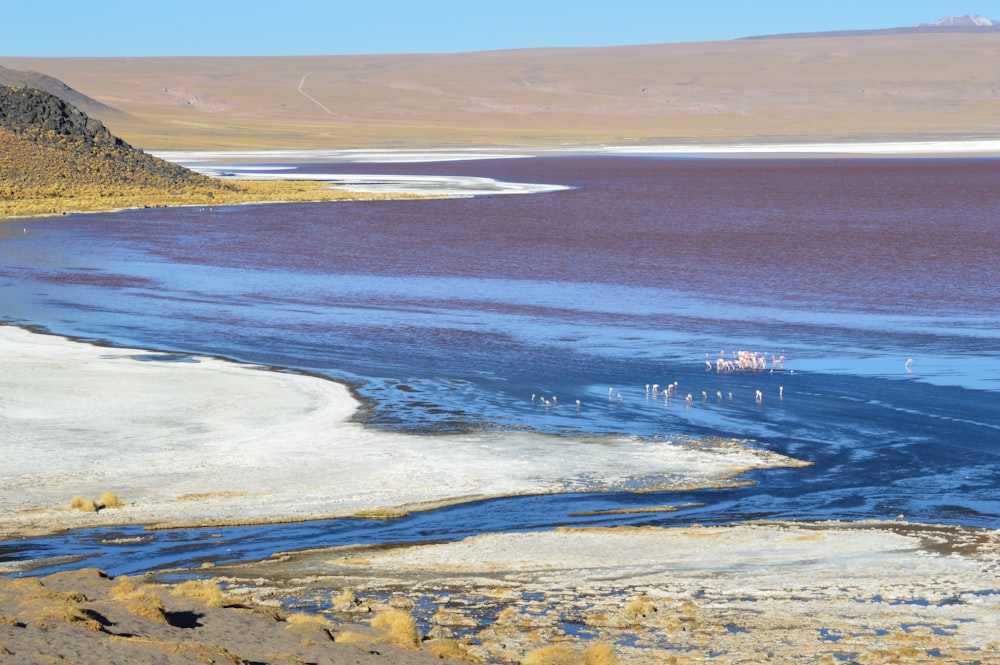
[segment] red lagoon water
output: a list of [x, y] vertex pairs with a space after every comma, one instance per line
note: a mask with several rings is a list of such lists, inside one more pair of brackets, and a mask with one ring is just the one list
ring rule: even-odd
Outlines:
[[[890, 517], [902, 512], [915, 519], [995, 526], [1000, 522], [1000, 424], [996, 407], [1000, 380], [1000, 159], [696, 159], [580, 156], [400, 165], [306, 165], [304, 171], [464, 175], [571, 186], [561, 192], [439, 200], [161, 209], [63, 217], [39, 222], [0, 241], [0, 318], [131, 346], [215, 355], [315, 372], [352, 383], [372, 407], [364, 413], [367, 425], [435, 433], [471, 429], [527, 428], [556, 435], [716, 435], [750, 438], [816, 464], [806, 470], [766, 472], [756, 487], [686, 499], [707, 504], [693, 519]], [[705, 370], [705, 360], [740, 349], [787, 356], [779, 370], [723, 376]], [[531, 511], [486, 523], [469, 508], [471, 521], [493, 530], [552, 523], [552, 515], [570, 513], [559, 502], [594, 501], [590, 498], [545, 499]], [[644, 385], [677, 381], [683, 393], [733, 393], [734, 399], [669, 405], [645, 397]], [[530, 394], [557, 394], [564, 405], [581, 399], [584, 409], [543, 409], [530, 401]], [[599, 500], [619, 505], [664, 499], [625, 495]], [[623, 393], [623, 401], [606, 399], [609, 385]]]
[[[537, 196], [511, 196], [359, 207], [332, 245], [317, 247], [314, 237], [301, 234], [275, 239], [265, 250], [280, 248], [295, 264], [310, 255], [318, 268], [385, 274], [455, 275], [660, 286], [743, 302], [777, 301], [907, 311], [929, 308], [960, 309], [996, 308], [1000, 303], [997, 258], [1000, 254], [1000, 160], [986, 159], [752, 159], [746, 160], [580, 157], [381, 167], [394, 173], [447, 173], [484, 175], [508, 180], [572, 185], [577, 189]], [[329, 170], [371, 172], [375, 166], [332, 165]], [[340, 214], [326, 220], [339, 225]]]

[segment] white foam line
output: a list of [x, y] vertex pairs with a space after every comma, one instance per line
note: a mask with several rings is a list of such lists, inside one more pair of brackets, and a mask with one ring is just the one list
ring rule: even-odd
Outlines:
[[169, 161], [189, 165], [209, 162], [224, 163], [252, 161], [257, 163], [276, 162], [304, 162], [317, 161], [359, 163], [397, 163], [451, 161], [534, 157], [540, 155], [605, 154], [636, 155], [799, 154], [920, 155], [955, 154], [1000, 154], [1000, 139], [979, 139], [973, 140], [898, 141], [872, 142], [764, 143], [756, 144], [669, 144], [622, 146], [567, 146], [532, 149], [494, 148], [390, 149], [327, 149], [228, 151], [160, 151], [152, 153]]
[[[564, 185], [507, 182], [484, 177], [462, 176], [436, 176], [305, 173], [295, 173], [294, 180], [326, 181], [346, 191], [399, 194], [417, 194], [462, 197], [504, 194], [526, 194], [550, 192], [571, 189]], [[289, 178], [287, 174], [279, 172], [258, 172], [248, 169], [220, 167], [198, 169], [203, 173], [216, 177], [251, 180], [281, 180]]]
[[959, 141], [868, 142], [864, 143], [808, 143], [704, 145], [605, 146], [600, 149], [601, 153], [630, 155], [737, 154], [849, 154], [872, 155], [910, 155], [1000, 153], [1000, 140], [967, 140]]

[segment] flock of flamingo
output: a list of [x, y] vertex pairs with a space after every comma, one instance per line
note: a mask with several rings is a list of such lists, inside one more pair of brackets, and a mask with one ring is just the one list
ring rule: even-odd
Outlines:
[[[733, 351], [730, 358], [723, 349], [713, 365], [706, 352], [706, 372], [714, 371], [718, 374], [746, 371], [765, 372], [770, 365], [770, 372], [784, 369], [785, 355], [776, 356], [772, 354], [769, 362], [766, 355], [758, 352]], [[662, 397], [665, 402], [678, 395], [678, 382], [674, 381], [661, 389], [660, 384], [645, 384], [646, 399]], [[539, 404], [545, 407], [553, 407], [558, 405], [558, 398], [554, 394], [550, 398], [534, 393], [531, 396], [531, 404]], [[608, 401], [623, 401], [622, 394], [613, 387], [608, 387]], [[726, 396], [731, 402], [734, 394], [730, 391], [724, 396], [722, 390], [717, 390], [714, 397], [721, 403]], [[912, 365], [914, 358], [908, 358], [903, 365], [908, 375], [913, 373]], [[755, 402], [762, 403], [764, 395], [762, 389], [755, 389]], [[694, 401], [694, 396], [688, 392], [684, 398], [686, 406], [690, 407]], [[701, 390], [702, 402], [707, 401], [709, 396], [707, 391]], [[778, 399], [783, 398], [784, 386], [778, 386]], [[581, 400], [575, 399], [577, 411], [581, 406]]]
[[[706, 352], [706, 371], [710, 372], [714, 369], [719, 374], [746, 371], [768, 371], [769, 363], [767, 356], [758, 352], [733, 351], [730, 358], [723, 349], [713, 365]], [[661, 389], [660, 384], [645, 384], [646, 399], [662, 397], [667, 403], [670, 398], [678, 395], [679, 382], [675, 381]], [[558, 406], [558, 398], [554, 394], [550, 398], [535, 393], [531, 394], [531, 403], [547, 407]], [[778, 356], [771, 354], [770, 359], [770, 371], [784, 369], [785, 355]], [[613, 387], [608, 387], [608, 399], [622, 401], [622, 394]], [[686, 406], [692, 406], [695, 397], [688, 392], [684, 398]], [[763, 392], [758, 388], [755, 392], [755, 401], [759, 403], [763, 401]], [[720, 403], [724, 398], [723, 392], [719, 389], [714, 395]], [[701, 390], [702, 401], [707, 401], [709, 395], [707, 391]], [[778, 391], [779, 398], [783, 398], [783, 386], [779, 386]], [[726, 395], [730, 402], [733, 398], [733, 394], [730, 390]], [[581, 402], [578, 398], [575, 403], [578, 410], [581, 406]]]

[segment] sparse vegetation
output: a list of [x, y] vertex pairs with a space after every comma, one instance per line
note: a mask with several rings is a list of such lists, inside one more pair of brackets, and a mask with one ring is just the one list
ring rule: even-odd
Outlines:
[[99, 502], [101, 509], [106, 509], [121, 508], [123, 505], [118, 496], [114, 492], [108, 491], [101, 495]]
[[196, 598], [202, 600], [208, 607], [223, 607], [225, 598], [223, 591], [217, 584], [208, 580], [202, 580], [190, 579], [176, 586], [173, 590], [174, 595], [191, 598]]
[[145, 584], [137, 586], [129, 578], [122, 576], [117, 584], [110, 591], [109, 596], [123, 603], [128, 611], [137, 616], [161, 623], [168, 623], [163, 602], [157, 593], [155, 587]]
[[80, 496], [74, 496], [71, 501], [70, 508], [84, 512], [97, 512], [98, 508], [97, 504], [93, 498], [84, 498]]
[[628, 614], [644, 617], [650, 616], [657, 611], [655, 606], [648, 597], [641, 595], [629, 601], [625, 607], [625, 612]]
[[324, 626], [329, 625], [329, 620], [322, 615], [304, 612], [296, 612], [288, 615], [286, 618], [287, 623], [292, 624], [312, 624]]
[[382, 640], [401, 647], [415, 649], [419, 647], [421, 640], [421, 636], [415, 621], [411, 615], [399, 610], [389, 610], [377, 614], [371, 622], [372, 628], [383, 629]]
[[469, 654], [467, 650], [458, 641], [451, 639], [439, 639], [431, 642], [427, 647], [428, 651], [441, 659], [445, 659], [475, 663], [480, 661]]
[[70, 508], [76, 510], [83, 512], [97, 512], [104, 509], [120, 508], [124, 505], [114, 492], [109, 491], [102, 494], [100, 499], [87, 498], [77, 495], [72, 498], [70, 504]]
[[345, 588], [337, 595], [332, 596], [331, 600], [335, 609], [352, 608], [357, 604], [358, 599], [352, 589], [348, 588]]
[[618, 661], [612, 647], [605, 643], [595, 643], [581, 652], [576, 651], [562, 645], [551, 645], [534, 650], [528, 653], [522, 661], [522, 665], [615, 665]]

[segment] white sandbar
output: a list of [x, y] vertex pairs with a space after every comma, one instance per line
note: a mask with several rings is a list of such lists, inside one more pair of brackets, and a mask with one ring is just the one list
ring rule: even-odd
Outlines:
[[[522, 433], [417, 436], [367, 429], [351, 419], [360, 405], [345, 386], [328, 380], [203, 357], [180, 363], [167, 354], [98, 346], [0, 325], [0, 503], [0, 538], [97, 524], [211, 521], [238, 522], [344, 516], [363, 511], [493, 496], [627, 488], [637, 478], [661, 487], [716, 486], [749, 469], [799, 465], [795, 460], [738, 443], [716, 442], [700, 445], [618, 438], [587, 440]], [[68, 508], [74, 496], [96, 499], [111, 490], [127, 505], [88, 514]]]

